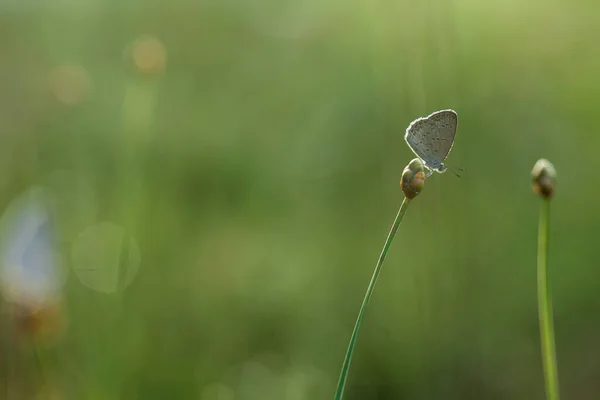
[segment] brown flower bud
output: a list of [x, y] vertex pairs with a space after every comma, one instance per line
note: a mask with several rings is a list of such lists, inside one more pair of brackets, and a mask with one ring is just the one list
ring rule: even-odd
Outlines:
[[72, 65], [63, 65], [53, 70], [50, 77], [51, 93], [56, 100], [63, 105], [68, 106], [74, 106], [78, 105], [84, 101], [90, 90], [92, 82], [89, 73], [80, 65], [74, 64]]
[[165, 68], [167, 60], [166, 50], [164, 45], [157, 37], [147, 36], [138, 39], [132, 46], [131, 51], [131, 55], [134, 65], [142, 75], [153, 76], [162, 72]]
[[406, 166], [403, 172], [400, 184], [402, 190], [407, 199], [411, 200], [417, 196], [421, 192], [424, 187], [425, 179], [425, 169], [421, 160], [417, 158], [415, 158]]

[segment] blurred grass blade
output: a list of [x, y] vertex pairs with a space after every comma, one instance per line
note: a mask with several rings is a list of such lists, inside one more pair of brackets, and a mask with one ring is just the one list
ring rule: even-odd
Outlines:
[[548, 282], [547, 269], [549, 225], [549, 217], [550, 199], [545, 197], [542, 201], [539, 224], [538, 241], [537, 277], [538, 293], [538, 305], [542, 354], [544, 372], [546, 388], [546, 395], [548, 400], [559, 400], [559, 388], [555, 347], [554, 330], [552, 308], [552, 301]]
[[385, 242], [374, 271], [361, 306], [358, 315], [351, 337], [341, 370], [340, 376], [336, 393], [334, 399], [338, 400], [342, 399], [352, 357], [356, 341], [365, 311], [371, 297], [388, 251], [392, 241], [396, 233], [400, 223], [407, 209], [410, 200], [405, 197], [402, 203], [389, 233]]

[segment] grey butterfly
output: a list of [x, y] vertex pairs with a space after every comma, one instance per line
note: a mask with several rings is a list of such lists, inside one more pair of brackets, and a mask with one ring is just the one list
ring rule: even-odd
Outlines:
[[448, 109], [434, 112], [426, 117], [419, 118], [410, 123], [405, 134], [405, 140], [411, 149], [424, 164], [426, 168], [428, 177], [434, 172], [442, 173], [446, 171], [446, 167], [443, 162], [447, 157], [451, 150], [454, 142], [457, 128], [457, 114], [454, 110]]

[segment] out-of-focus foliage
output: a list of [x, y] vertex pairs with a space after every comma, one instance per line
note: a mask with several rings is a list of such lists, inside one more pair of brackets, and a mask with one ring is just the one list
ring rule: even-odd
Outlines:
[[[25, 268], [39, 279], [52, 273], [61, 275], [59, 295], [48, 304], [26, 303], [5, 295], [0, 322], [0, 379], [8, 399], [54, 398], [87, 399], [315, 400], [331, 398], [354, 320], [381, 245], [402, 198], [398, 179], [412, 155], [402, 138], [409, 121], [444, 107], [459, 112], [458, 135], [447, 164], [465, 169], [460, 180], [449, 174], [433, 176], [411, 207], [394, 242], [361, 331], [346, 391], [346, 399], [535, 399], [543, 396], [535, 288], [535, 252], [538, 199], [531, 193], [530, 168], [540, 156], [552, 160], [559, 174], [552, 210], [550, 276], [553, 285], [559, 371], [564, 398], [597, 400], [600, 351], [600, 256], [597, 250], [600, 188], [594, 181], [599, 161], [598, 111], [600, 106], [600, 3], [589, 1], [474, 1], [208, 0], [0, 0], [0, 209], [23, 217], [3, 221], [4, 248], [22, 246], [0, 255], [2, 269]], [[49, 210], [52, 217], [39, 236], [22, 226], [36, 210]], [[19, 197], [40, 189], [48, 196], [38, 206], [11, 207]], [[2, 274], [3, 293], [25, 290]], [[16, 253], [23, 254], [22, 265], [15, 265]]]

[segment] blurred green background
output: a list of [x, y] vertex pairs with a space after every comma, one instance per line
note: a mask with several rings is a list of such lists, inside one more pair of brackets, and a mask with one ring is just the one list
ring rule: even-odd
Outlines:
[[[552, 205], [550, 275], [553, 287], [558, 360], [562, 394], [569, 399], [600, 399], [600, 257], [597, 252], [600, 187], [591, 180], [598, 169], [600, 86], [600, 2], [533, 1], [229, 0], [0, 0], [0, 207], [4, 213], [34, 187], [47, 189], [53, 224], [51, 271], [67, 273], [49, 304], [33, 307], [5, 294], [1, 323], [0, 375], [5, 399], [88, 399], [313, 400], [333, 398], [340, 367], [360, 303], [386, 235], [402, 199], [399, 182], [402, 169], [413, 157], [402, 136], [411, 120], [443, 108], [454, 108], [459, 114], [458, 134], [447, 164], [465, 169], [460, 180], [449, 173], [428, 179], [423, 193], [412, 203], [396, 237], [363, 324], [349, 378], [345, 399], [543, 399], [544, 393], [537, 318], [535, 267], [539, 199], [531, 193], [530, 170], [540, 156], [550, 159], [558, 170], [558, 190]], [[6, 223], [5, 241], [10, 249], [15, 224]], [[18, 284], [3, 278], [3, 291], [10, 294]], [[42, 308], [33, 318], [17, 310]], [[27, 215], [28, 206], [13, 206]]]

